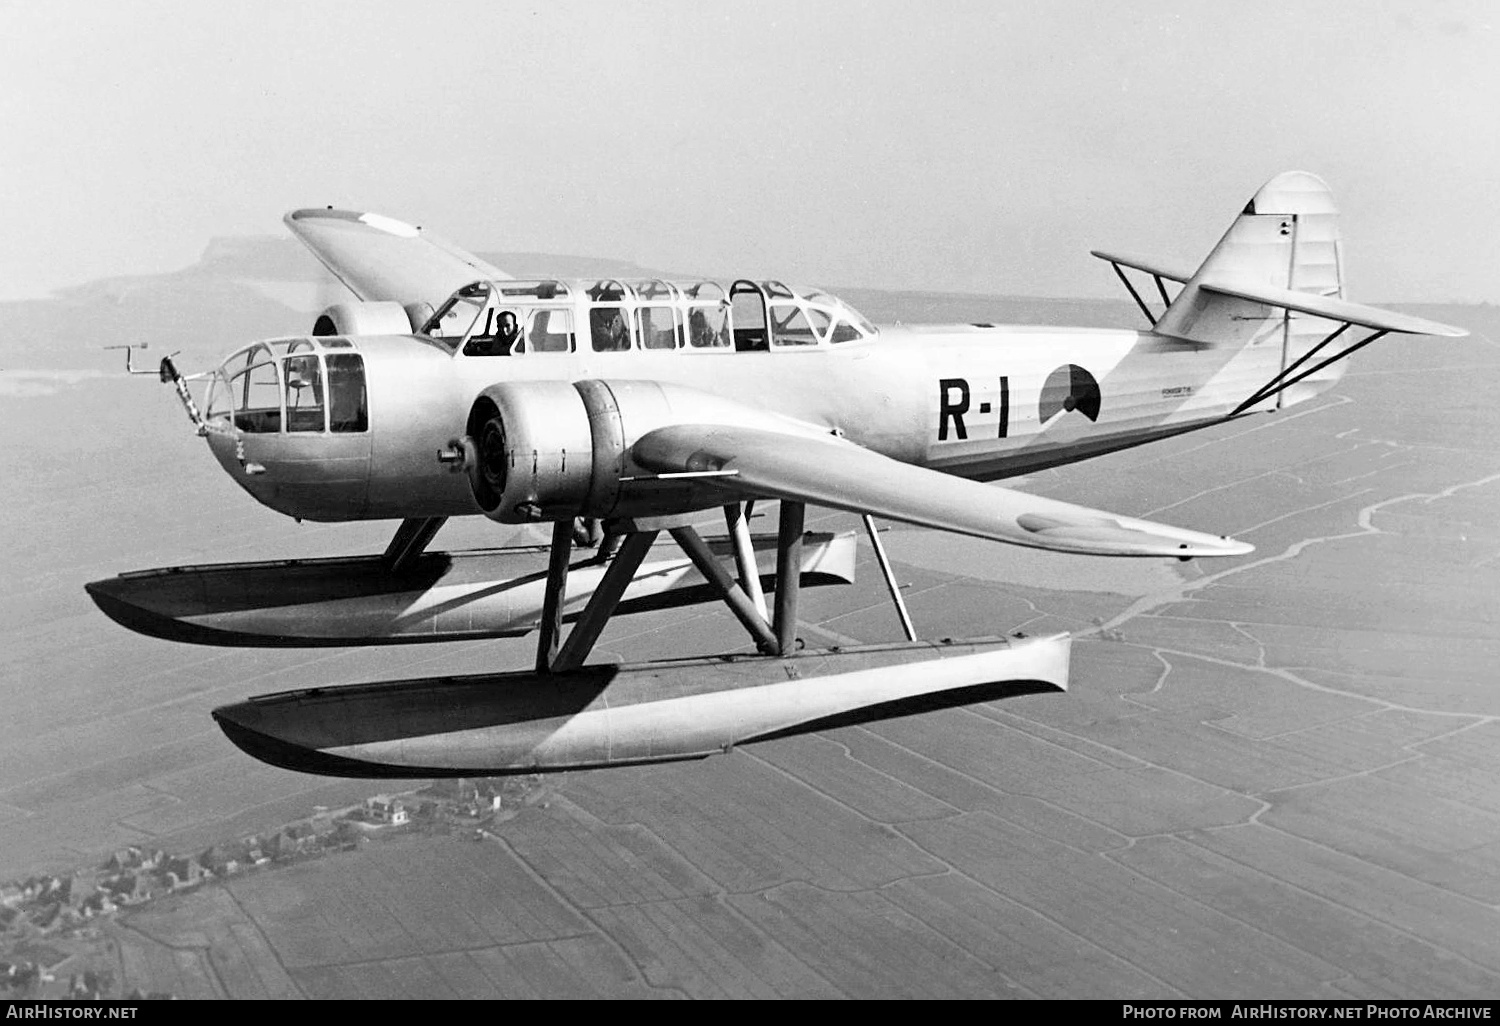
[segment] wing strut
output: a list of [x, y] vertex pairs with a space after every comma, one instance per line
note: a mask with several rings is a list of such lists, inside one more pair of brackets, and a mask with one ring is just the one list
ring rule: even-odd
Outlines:
[[657, 529], [628, 533], [565, 642], [550, 665], [551, 672], [564, 672], [581, 667], [625, 592], [644, 558], [658, 536]]
[[[554, 524], [538, 643], [536, 663], [538, 673], [564, 673], [582, 666], [661, 530], [667, 529], [716, 594], [743, 624], [762, 655], [789, 654], [795, 647], [794, 635], [796, 596], [800, 588], [801, 546], [801, 504], [788, 504], [797, 506], [797, 516], [783, 514], [783, 526], [795, 526], [794, 544], [781, 544], [778, 553], [778, 625], [785, 624], [785, 639], [719, 561], [697, 531], [682, 516], [625, 520], [610, 525], [624, 539], [566, 639], [562, 641], [568, 571], [573, 545], [573, 523], [567, 519]], [[747, 572], [759, 592], [759, 577], [752, 551]]]
[[783, 499], [780, 504], [774, 621], [777, 655], [788, 656], [795, 650], [797, 640], [795, 636], [797, 609], [800, 590], [799, 572], [805, 517], [805, 503]]
[[[1157, 317], [1153, 314], [1148, 306], [1141, 297], [1118, 263], [1112, 263], [1111, 265], [1132, 298], [1136, 303], [1152, 327], [1157, 323]], [[1156, 278], [1158, 288], [1165, 296], [1165, 291], [1160, 278]]]
[[1259, 403], [1276, 395], [1332, 364], [1350, 355], [1390, 333], [1388, 329], [1375, 330], [1372, 334], [1300, 373], [1295, 372], [1352, 326], [1352, 322], [1344, 322], [1315, 346], [1281, 371], [1233, 410], [1229, 416], [1236, 416]]
[[447, 520], [446, 516], [425, 518], [408, 518], [402, 521], [382, 557], [383, 561], [390, 572], [397, 573], [408, 568], [421, 554]]
[[[742, 624], [762, 655], [784, 657], [795, 654], [800, 642], [796, 635], [806, 503], [783, 497], [779, 504], [774, 610], [769, 621], [754, 596], [763, 596], [753, 552], [741, 552], [741, 530], [748, 550], [749, 502], [723, 506], [741, 582], [730, 574], [684, 515], [611, 521], [606, 528], [624, 539], [565, 642], [561, 642], [569, 565], [573, 544], [573, 524], [569, 519], [554, 523], [536, 659], [538, 673], [563, 673], [581, 668], [660, 531], [667, 530], [710, 587]], [[917, 643], [916, 632], [872, 515], [861, 514], [907, 641]]]
[[[672, 536], [702, 574], [751, 635], [762, 654], [776, 654], [779, 648], [778, 638], [751, 600], [717, 560], [693, 527], [684, 525], [671, 529]], [[778, 557], [778, 596], [781, 590], [780, 562]]]
[[1175, 297], [1169, 296], [1165, 284], [1166, 280], [1184, 284], [1192, 278], [1192, 272], [1185, 269], [1169, 267], [1152, 260], [1095, 250], [1090, 254], [1110, 263], [1126, 289], [1151, 325], [1155, 327], [1159, 318], [1152, 311], [1124, 272], [1125, 267], [1141, 271], [1152, 276], [1164, 309], [1170, 306]]
[[558, 657], [566, 594], [566, 586], [573, 541], [573, 522], [570, 518], [554, 522], [550, 548], [542, 615], [539, 625], [537, 656], [537, 672], [544, 673], [551, 671]]
[[754, 553], [749, 524], [754, 500], [742, 503], [737, 502], [724, 505], [726, 524], [732, 539], [739, 582], [762, 619], [769, 621], [766, 603], [760, 580], [758, 567]]
[[883, 545], [878, 535], [874, 518], [869, 514], [863, 514], [862, 519], [870, 538], [871, 544], [902, 625], [903, 630], [908, 641], [916, 641], [917, 639], [911, 619]]

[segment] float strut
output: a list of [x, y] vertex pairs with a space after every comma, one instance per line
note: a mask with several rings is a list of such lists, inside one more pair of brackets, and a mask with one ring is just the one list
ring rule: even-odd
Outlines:
[[775, 612], [773, 624], [778, 654], [784, 656], [791, 655], [795, 648], [797, 607], [800, 588], [801, 555], [805, 516], [805, 503], [782, 500], [780, 504], [776, 575]]
[[551, 671], [558, 656], [564, 605], [566, 600], [566, 585], [573, 540], [573, 524], [571, 520], [560, 520], [553, 523], [553, 528], [537, 652], [537, 671], [544, 674]]
[[402, 521], [382, 557], [387, 569], [394, 573], [407, 569], [425, 549], [437, 532], [446, 522], [447, 517], [431, 517], [427, 518], [408, 518]]
[[671, 535], [757, 643], [757, 648], [764, 654], [776, 654], [778, 650], [777, 638], [764, 618], [759, 614], [746, 594], [720, 564], [692, 526], [683, 526], [671, 529]]
[[659, 532], [654, 529], [626, 535], [616, 555], [604, 573], [589, 601], [551, 664], [553, 672], [563, 672], [580, 667], [589, 654]]
[[874, 518], [869, 514], [863, 514], [863, 521], [870, 538], [871, 544], [901, 622], [902, 627], [908, 641], [916, 642], [917, 638], [910, 617], [882, 543], [878, 535]]
[[739, 582], [761, 617], [769, 622], [769, 616], [763, 591], [749, 527], [749, 506], [738, 503], [724, 505], [725, 518], [732, 540]]

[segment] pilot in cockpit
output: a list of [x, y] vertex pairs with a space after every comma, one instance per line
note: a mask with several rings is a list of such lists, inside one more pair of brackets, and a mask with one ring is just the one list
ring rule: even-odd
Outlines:
[[520, 338], [520, 331], [516, 314], [510, 310], [500, 311], [495, 335], [491, 336], [475, 336], [464, 348], [465, 355], [493, 356], [498, 355], [512, 355], [518, 345]]
[[520, 330], [516, 314], [510, 310], [500, 312], [495, 344], [495, 354], [500, 355], [512, 355], [518, 351], [520, 339]]

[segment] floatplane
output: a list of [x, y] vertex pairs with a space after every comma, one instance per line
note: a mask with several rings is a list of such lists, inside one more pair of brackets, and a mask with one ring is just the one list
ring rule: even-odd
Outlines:
[[[581, 768], [705, 756], [757, 739], [910, 709], [1068, 686], [1068, 636], [918, 641], [875, 528], [873, 517], [1058, 552], [1187, 560], [1241, 556], [1253, 547], [1237, 540], [1086, 508], [990, 483], [1304, 402], [1336, 383], [1354, 352], [1390, 333], [1463, 336], [1464, 330], [1346, 300], [1336, 210], [1328, 187], [1311, 173], [1286, 172], [1259, 189], [1197, 269], [1101, 250], [1150, 324], [1140, 331], [989, 324], [876, 326], [831, 293], [770, 280], [520, 280], [410, 224], [376, 214], [327, 208], [295, 210], [284, 223], [356, 297], [323, 310], [307, 335], [246, 345], [212, 371], [185, 377], [168, 356], [158, 368], [224, 470], [260, 503], [296, 519], [399, 521], [386, 552], [365, 557], [168, 568], [130, 573], [86, 586], [101, 609], [124, 626], [162, 638], [226, 645], [355, 645], [474, 639], [537, 632], [535, 665], [523, 671], [288, 690], [213, 710], [228, 738], [257, 759], [302, 771], [347, 776], [479, 775]], [[900, 643], [817, 650], [797, 639], [800, 588], [852, 581], [854, 536], [804, 531], [807, 504], [860, 515], [906, 636]], [[749, 636], [744, 650], [713, 658], [673, 658], [628, 666], [588, 660], [611, 616], [711, 597], [723, 602]], [[551, 541], [521, 573], [513, 550], [442, 554], [428, 547], [449, 517], [547, 526]], [[751, 506], [776, 501], [776, 534], [752, 535]], [[723, 508], [724, 535], [705, 540], [697, 528]]]

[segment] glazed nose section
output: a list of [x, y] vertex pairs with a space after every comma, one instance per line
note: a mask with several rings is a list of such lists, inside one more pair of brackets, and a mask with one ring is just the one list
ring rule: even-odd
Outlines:
[[348, 339], [299, 338], [256, 343], [230, 356], [212, 377], [203, 429], [218, 463], [242, 487], [263, 504], [294, 518], [320, 520], [359, 519], [367, 509], [372, 448], [364, 360]]

